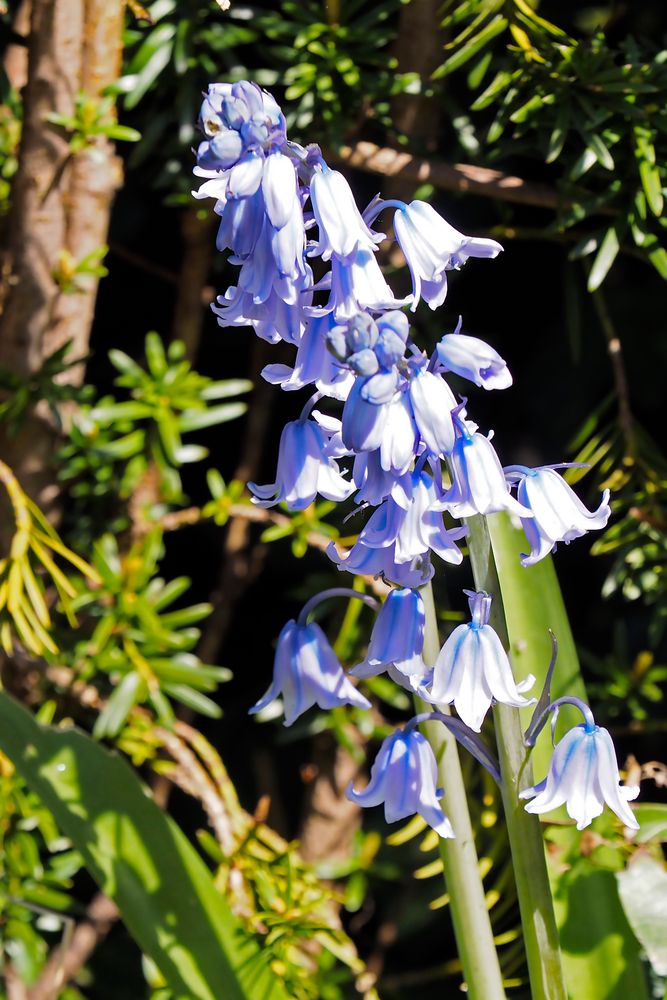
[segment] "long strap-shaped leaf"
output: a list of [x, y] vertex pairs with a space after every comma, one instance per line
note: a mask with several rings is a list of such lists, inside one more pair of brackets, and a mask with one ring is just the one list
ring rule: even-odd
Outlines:
[[[556, 919], [559, 927], [561, 951], [569, 996], [574, 1000], [647, 1000], [648, 995], [639, 955], [639, 946], [623, 912], [613, 873], [582, 859], [566, 872], [552, 865], [550, 873]], [[559, 653], [552, 686], [552, 698], [568, 693], [586, 698], [574, 642], [556, 573], [550, 556], [526, 569], [519, 564], [519, 554], [527, 549], [524, 533], [514, 528], [505, 514], [494, 514], [487, 518], [489, 537], [500, 583], [514, 671], [518, 680], [532, 672], [536, 677], [535, 692], [541, 691], [551, 654], [550, 638], [547, 629], [551, 628], [558, 639]], [[532, 754], [535, 780], [545, 777], [551, 752], [549, 727], [545, 727]], [[570, 716], [564, 711], [558, 725], [566, 728], [580, 721], [578, 715]], [[522, 711], [526, 726], [532, 712], [531, 708]], [[563, 810], [560, 818], [567, 820]]]
[[177, 826], [158, 808], [127, 763], [75, 729], [62, 730], [39, 725], [27, 710], [0, 691], [0, 750], [10, 759], [30, 788], [38, 795], [84, 858], [87, 868], [103, 892], [116, 901], [126, 926], [142, 950], [155, 961], [178, 1000], [288, 1000], [257, 945], [244, 931], [215, 887], [208, 869]]

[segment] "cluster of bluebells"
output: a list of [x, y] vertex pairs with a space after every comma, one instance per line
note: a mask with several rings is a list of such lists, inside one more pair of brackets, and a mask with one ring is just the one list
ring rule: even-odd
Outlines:
[[[471, 620], [452, 631], [431, 668], [423, 660], [425, 610], [420, 590], [434, 575], [433, 556], [454, 566], [463, 560], [459, 544], [467, 530], [461, 519], [505, 510], [521, 522], [528, 542], [521, 563], [532, 566], [562, 543], [605, 526], [610, 512], [606, 491], [597, 510], [589, 512], [554, 467], [503, 466], [492, 441], [468, 415], [466, 397], [458, 398], [446, 378], [450, 372], [484, 390], [502, 390], [513, 383], [506, 363], [490, 345], [457, 329], [444, 334], [430, 356], [413, 339], [409, 317], [422, 299], [435, 310], [446, 298], [449, 272], [459, 270], [469, 258], [493, 259], [503, 249], [495, 240], [462, 235], [426, 203], [376, 199], [361, 213], [344, 175], [328, 167], [317, 145], [304, 147], [287, 139], [285, 119], [275, 100], [252, 82], [211, 84], [201, 108], [200, 125], [205, 137], [198, 148], [195, 174], [205, 179], [194, 196], [213, 199], [220, 222], [216, 244], [239, 269], [237, 281], [213, 305], [220, 326], [250, 326], [264, 340], [295, 345], [294, 365], [268, 364], [262, 377], [286, 391], [308, 390], [310, 394], [298, 418], [285, 425], [280, 442], [274, 483], [249, 485], [257, 504], [267, 507], [283, 502], [290, 510], [304, 510], [318, 495], [339, 503], [353, 498], [358, 509], [370, 511], [354, 545], [345, 553], [332, 544], [328, 555], [341, 570], [382, 578], [391, 588], [377, 615], [365, 660], [346, 674], [321, 628], [307, 619], [315, 603], [345, 590], [320, 594], [283, 628], [277, 643], [273, 682], [253, 713], [281, 698], [287, 726], [313, 705], [326, 709], [343, 704], [371, 707], [354, 682], [383, 673], [436, 708], [452, 704], [454, 734], [494, 773], [487, 750], [478, 735], [491, 704], [528, 706], [533, 677], [516, 684], [508, 656], [489, 622], [491, 595], [468, 592]], [[556, 748], [546, 781], [522, 792], [532, 813], [563, 805], [582, 828], [608, 804], [629, 828], [637, 825], [626, 803], [636, 790], [622, 787], [609, 734], [595, 725], [587, 707], [581, 706], [586, 723], [569, 731]], [[365, 790], [348, 792], [361, 805], [383, 804], [388, 822], [419, 812], [443, 838], [454, 834], [443, 811], [433, 752], [413, 721], [383, 741]], [[378, 246], [385, 237], [372, 227], [383, 212], [393, 211], [393, 229], [412, 277], [412, 294], [396, 298], [377, 263]]]

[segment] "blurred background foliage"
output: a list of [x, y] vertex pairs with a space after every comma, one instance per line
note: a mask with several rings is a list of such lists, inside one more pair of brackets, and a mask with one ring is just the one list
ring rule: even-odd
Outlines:
[[[461, 230], [494, 235], [506, 245], [504, 257], [482, 275], [471, 267], [452, 281], [443, 319], [417, 314], [423, 340], [434, 340], [463, 313], [465, 331], [488, 339], [508, 361], [516, 384], [500, 398], [475, 400], [480, 423], [496, 429], [505, 463], [585, 462], [567, 473], [588, 500], [609, 487], [615, 514], [603, 536], [559, 552], [556, 561], [596, 716], [611, 728], [633, 778], [645, 780], [639, 846], [627, 843], [608, 815], [583, 834], [557, 823], [545, 830], [564, 933], [600, 954], [620, 983], [630, 964], [642, 979], [636, 996], [663, 996], [667, 962], [641, 904], [661, 882], [667, 823], [664, 717], [667, 518], [664, 404], [666, 250], [663, 212], [667, 115], [667, 20], [661, 0], [589, 5], [551, 0], [432, 0], [235, 2], [157, 0], [127, 5], [121, 72], [97, 94], [76, 89], [67, 108], [53, 107], [41, 127], [64, 142], [56, 190], [69, 166], [115, 142], [124, 173], [113, 203], [108, 240], [79, 257], [64, 244], [49, 263], [55, 288], [68, 303], [97, 297], [84, 355], [62, 340], [27, 369], [0, 355], [0, 414], [6, 523], [0, 567], [2, 684], [49, 725], [77, 725], [126, 757], [207, 860], [215, 884], [249, 937], [263, 943], [273, 975], [293, 998], [406, 997], [417, 987], [426, 1000], [458, 987], [460, 975], [435, 839], [417, 820], [390, 832], [374, 812], [362, 819], [343, 791], [363, 767], [366, 746], [409, 711], [406, 697], [381, 677], [367, 683], [376, 709], [313, 713], [286, 732], [269, 713], [252, 722], [245, 714], [269, 682], [274, 637], [302, 600], [340, 578], [322, 553], [331, 539], [354, 532], [322, 502], [297, 515], [251, 507], [242, 483], [272, 479], [280, 425], [294, 415], [293, 403], [259, 378], [264, 363], [290, 359], [245, 331], [220, 331], [207, 307], [233, 278], [215, 247], [214, 219], [189, 194], [199, 95], [211, 80], [256, 79], [283, 102], [293, 139], [321, 143], [331, 161], [364, 160], [369, 144], [419, 155], [395, 176], [370, 162], [348, 173], [361, 202], [376, 194], [428, 198]], [[80, 853], [8, 758], [0, 755], [0, 961], [7, 1000], [53, 996], [169, 1000], [169, 985], [110, 910], [95, 924], [100, 901]], [[485, 888], [509, 996], [527, 997], [522, 942], [498, 793], [471, 764], [467, 773]], [[22, 125], [32, 128], [24, 102], [27, 3], [0, 7], [0, 241], [8, 243], [20, 186]], [[346, 665], [362, 657], [370, 620], [358, 601], [321, 620]], [[583, 927], [572, 901], [594, 888], [610, 900], [611, 929]], [[460, 614], [461, 577], [438, 595], [443, 639]], [[81, 927], [94, 929], [87, 952], [72, 946]]]

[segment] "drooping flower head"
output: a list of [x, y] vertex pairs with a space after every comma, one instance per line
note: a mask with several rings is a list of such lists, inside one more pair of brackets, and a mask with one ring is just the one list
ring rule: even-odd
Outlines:
[[398, 730], [384, 740], [371, 770], [370, 780], [363, 792], [356, 792], [351, 782], [346, 793], [349, 799], [366, 808], [384, 803], [384, 812], [387, 823], [392, 823], [417, 813], [443, 838], [454, 837], [454, 832], [438, 801], [444, 792], [437, 788], [437, 767], [435, 757], [429, 743], [417, 729], [408, 727], [404, 730]]
[[433, 678], [429, 699], [433, 704], [454, 704], [459, 717], [475, 732], [479, 732], [489, 708], [494, 701], [517, 707], [525, 707], [535, 702], [535, 698], [528, 700], [521, 694], [532, 686], [535, 678], [531, 675], [518, 685], [514, 679], [509, 659], [495, 630], [488, 624], [492, 598], [488, 593], [465, 591], [469, 599], [471, 622], [457, 626], [445, 642], [434, 665]]
[[601, 814], [606, 803], [627, 828], [637, 830], [640, 826], [627, 803], [639, 794], [639, 786], [621, 785], [613, 742], [606, 728], [596, 726], [589, 710], [587, 722], [570, 729], [555, 747], [547, 776], [544, 780], [520, 793], [520, 799], [533, 799], [525, 807], [529, 813], [545, 813], [565, 804], [569, 816], [576, 821], [577, 829], [583, 829]]
[[417, 200], [399, 208], [394, 217], [394, 226], [397, 240], [405, 256], [413, 281], [413, 302], [411, 307], [414, 312], [421, 297], [434, 309], [443, 304], [447, 291], [446, 271], [460, 268], [469, 257], [494, 258], [504, 248], [492, 239], [468, 237], [459, 232], [437, 213], [430, 204]]
[[460, 318], [454, 333], [444, 335], [436, 347], [437, 357], [445, 370], [451, 371], [485, 389], [503, 389], [512, 385], [513, 380], [506, 363], [494, 349], [480, 339], [460, 333], [462, 321]]
[[278, 697], [282, 697], [285, 717], [284, 725], [289, 726], [302, 714], [315, 704], [324, 709], [329, 709], [345, 704], [350, 704], [367, 709], [371, 707], [370, 703], [356, 688], [346, 675], [323, 631], [317, 623], [303, 624], [291, 619], [283, 628], [278, 639], [274, 663], [273, 681], [266, 693], [249, 711], [254, 714], [265, 708]]
[[554, 550], [559, 542], [567, 543], [591, 530], [598, 530], [605, 527], [611, 512], [609, 504], [609, 489], [604, 491], [600, 505], [596, 511], [589, 511], [567, 483], [553, 468], [546, 467], [531, 469], [513, 465], [505, 470], [509, 478], [518, 482], [517, 491], [518, 500], [532, 514], [530, 518], [522, 517], [522, 525], [531, 546], [531, 553], [521, 555], [521, 563], [525, 566], [533, 565]]
[[262, 507], [271, 507], [281, 502], [285, 502], [290, 510], [302, 510], [309, 506], [318, 493], [327, 499], [339, 502], [348, 498], [355, 491], [355, 484], [346, 480], [342, 475], [334, 459], [326, 454], [327, 444], [325, 434], [321, 427], [312, 420], [301, 419], [286, 423], [281, 435], [276, 480], [273, 484], [262, 486], [252, 482], [247, 485], [253, 494], [253, 502]]
[[422, 657], [424, 638], [425, 612], [422, 598], [418, 590], [405, 588], [391, 590], [380, 610], [373, 628], [366, 658], [349, 672], [359, 678], [373, 677], [385, 671], [400, 684], [417, 690], [423, 683], [427, 669]]

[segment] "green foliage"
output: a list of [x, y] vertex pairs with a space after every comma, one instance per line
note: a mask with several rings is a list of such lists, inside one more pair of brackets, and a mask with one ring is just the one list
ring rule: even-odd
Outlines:
[[66, 294], [73, 294], [85, 292], [86, 288], [81, 279], [88, 277], [99, 278], [104, 277], [109, 273], [103, 262], [109, 248], [104, 244], [83, 257], [79, 261], [75, 260], [67, 249], [62, 249], [59, 254], [56, 266], [52, 274], [60, 289]]
[[580, 650], [582, 661], [596, 679], [588, 685], [589, 692], [599, 706], [598, 713], [601, 721], [629, 718], [643, 722], [648, 719], [654, 706], [659, 705], [665, 695], [662, 686], [667, 682], [667, 665], [655, 662], [655, 654], [649, 650], [641, 650], [633, 659], [630, 653], [627, 629], [624, 623], [618, 621], [612, 633], [612, 648], [605, 656], [598, 656], [587, 650]]
[[[110, 351], [110, 359], [119, 374], [114, 384], [130, 393], [130, 399], [122, 400], [109, 396], [80, 405], [72, 422], [68, 440], [58, 453], [59, 478], [68, 488], [74, 501], [78, 537], [90, 544], [99, 524], [104, 524], [111, 506], [116, 508], [111, 516], [119, 517], [117, 498], [126, 499], [143, 491], [144, 501], [139, 512], [148, 522], [164, 503], [182, 503], [185, 499], [179, 470], [185, 464], [201, 461], [208, 455], [207, 449], [197, 444], [183, 443], [183, 436], [235, 419], [246, 411], [246, 404], [238, 401], [218, 402], [248, 391], [252, 384], [244, 379], [215, 381], [195, 372], [184, 358], [184, 347], [181, 341], [173, 341], [166, 350], [157, 334], [149, 333], [145, 342], [147, 368], [143, 367], [119, 350]], [[121, 519], [117, 527], [126, 527], [128, 522]]]
[[[74, 877], [82, 867], [83, 859], [58, 829], [51, 813], [41, 800], [27, 787], [7, 757], [0, 753], [0, 976], [6, 958], [26, 985], [34, 983], [43, 967], [47, 953], [47, 942], [41, 932], [61, 934], [78, 911], [78, 906], [70, 894]], [[43, 719], [47, 714], [48, 704], [40, 714]]]
[[594, 543], [591, 550], [594, 555], [611, 555], [613, 560], [603, 587], [603, 595], [610, 596], [619, 593], [627, 600], [641, 600], [653, 610], [650, 634], [652, 644], [657, 644], [667, 622], [667, 575], [667, 461], [652, 438], [631, 414], [615, 419], [609, 413], [611, 400], [606, 400], [587, 420], [569, 446], [575, 462], [584, 464], [584, 468], [567, 470], [566, 478], [574, 483], [590, 472], [602, 487], [611, 490], [613, 517], [609, 526]]
[[595, 820], [589, 829], [580, 833], [573, 826], [551, 825], [545, 831], [548, 847], [547, 855], [568, 985], [573, 996], [594, 1000], [621, 1000], [630, 996], [640, 998], [649, 997], [647, 979], [640, 958], [639, 944], [629, 924], [619, 895], [617, 878], [625, 873], [628, 860], [632, 854], [632, 847], [619, 836], [617, 821], [607, 812]]
[[126, 33], [127, 62], [124, 75], [112, 89], [140, 125], [143, 139], [128, 162], [135, 169], [151, 161], [152, 179], [157, 186], [171, 191], [171, 201], [189, 203], [191, 156], [188, 149], [197, 142], [195, 115], [208, 82], [253, 79], [264, 87], [285, 87], [288, 121], [293, 138], [335, 143], [371, 114], [384, 128], [391, 127], [389, 98], [401, 92], [418, 92], [420, 82], [416, 73], [398, 74], [391, 48], [396, 36], [398, 11], [408, 0], [389, 0], [368, 6], [359, 0], [323, 4], [321, 0], [233, 3], [226, 12], [216, 8], [211, 0], [190, 0], [187, 4], [169, 0], [158, 0], [147, 8], [151, 19], [148, 27], [133, 23]]
[[142, 135], [137, 130], [117, 123], [114, 112], [114, 99], [110, 96], [99, 99], [80, 91], [74, 98], [74, 113], [70, 116], [52, 112], [45, 117], [50, 124], [65, 130], [69, 137], [69, 147], [72, 153], [80, 152], [95, 143], [100, 136], [115, 141], [138, 142]]
[[269, 1000], [279, 1000], [286, 996], [274, 974], [263, 964], [260, 950], [235, 919], [222, 895], [216, 890], [210, 873], [178, 827], [154, 803], [128, 765], [75, 730], [40, 727], [26, 710], [0, 692], [0, 749], [8, 756], [32, 792], [36, 794], [83, 857], [85, 864], [102, 891], [116, 902], [131, 933], [158, 966], [178, 1000], [254, 1000], [259, 995]]
[[15, 526], [8, 555], [0, 560], [0, 643], [7, 654], [13, 653], [15, 635], [27, 650], [35, 655], [56, 654], [58, 649], [51, 632], [52, 622], [43, 578], [39, 574], [40, 569], [58, 596], [61, 607], [71, 627], [76, 627], [76, 621], [72, 601], [76, 593], [73, 583], [58, 565], [57, 556], [81, 572], [93, 583], [97, 581], [97, 574], [86, 562], [64, 545], [57, 533], [40, 510], [25, 493], [7, 465], [0, 461], [0, 481], [7, 492], [14, 516]]
[[525, 0], [486, 0], [482, 3], [449, 1], [443, 25], [458, 32], [445, 48], [449, 56], [435, 76], [443, 76], [468, 67], [468, 84], [476, 95], [470, 109], [495, 160], [521, 155], [555, 165], [563, 205], [553, 229], [574, 235], [573, 260], [595, 254], [587, 283], [593, 292], [603, 282], [619, 251], [630, 241], [632, 252], [648, 260], [663, 278], [667, 278], [667, 251], [664, 246], [663, 189], [667, 181], [667, 117], [663, 109], [667, 84], [667, 54], [656, 45], [627, 38], [617, 49], [609, 44], [602, 33], [583, 39], [570, 38], [563, 30], [538, 16]]
[[94, 734], [98, 737], [115, 737], [123, 727], [130, 712], [136, 705], [149, 703], [163, 724], [171, 725], [174, 719], [171, 698], [206, 716], [218, 718], [222, 711], [204, 692], [214, 692], [219, 682], [229, 679], [229, 670], [203, 664], [192, 651], [201, 636], [196, 624], [211, 613], [211, 605], [198, 604], [173, 610], [171, 606], [187, 591], [191, 582], [183, 576], [167, 582], [157, 575], [162, 548], [161, 530], [156, 527], [122, 554], [112, 535], [104, 535], [94, 546], [93, 562], [101, 584], [93, 588], [82, 588], [72, 605], [85, 621], [84, 635], [75, 636], [72, 647], [67, 649], [64, 641], [60, 662], [64, 662], [87, 682], [105, 676], [113, 685], [113, 691], [96, 720]]
[[83, 404], [87, 400], [92, 399], [94, 394], [92, 387], [78, 386], [58, 378], [72, 368], [84, 362], [85, 358], [70, 358], [71, 342], [67, 342], [45, 359], [40, 368], [26, 376], [20, 376], [7, 369], [0, 369], [0, 390], [2, 397], [0, 404], [0, 423], [4, 425], [3, 430], [12, 438], [17, 436], [23, 428], [27, 417], [32, 413], [37, 399], [48, 407], [49, 414], [56, 428], [62, 431], [62, 424], [60, 408], [62, 403], [71, 401]]
[[20, 102], [15, 92], [9, 91], [5, 101], [0, 104], [0, 219], [8, 213], [10, 202], [11, 182], [18, 168], [18, 149], [21, 132]]
[[386, 128], [391, 128], [390, 98], [403, 92], [418, 93], [421, 86], [418, 73], [397, 73], [397, 60], [391, 53], [391, 45], [396, 35], [396, 16], [401, 6], [410, 0], [391, 0], [371, 5], [355, 0], [322, 4], [319, 0], [282, 0], [276, 12], [264, 15], [262, 22], [265, 34], [275, 45], [268, 58], [278, 64], [277, 82], [286, 84], [285, 99], [288, 104], [288, 124], [300, 135], [307, 129], [309, 138], [333, 143], [342, 141], [344, 129], [350, 131], [371, 113]]

